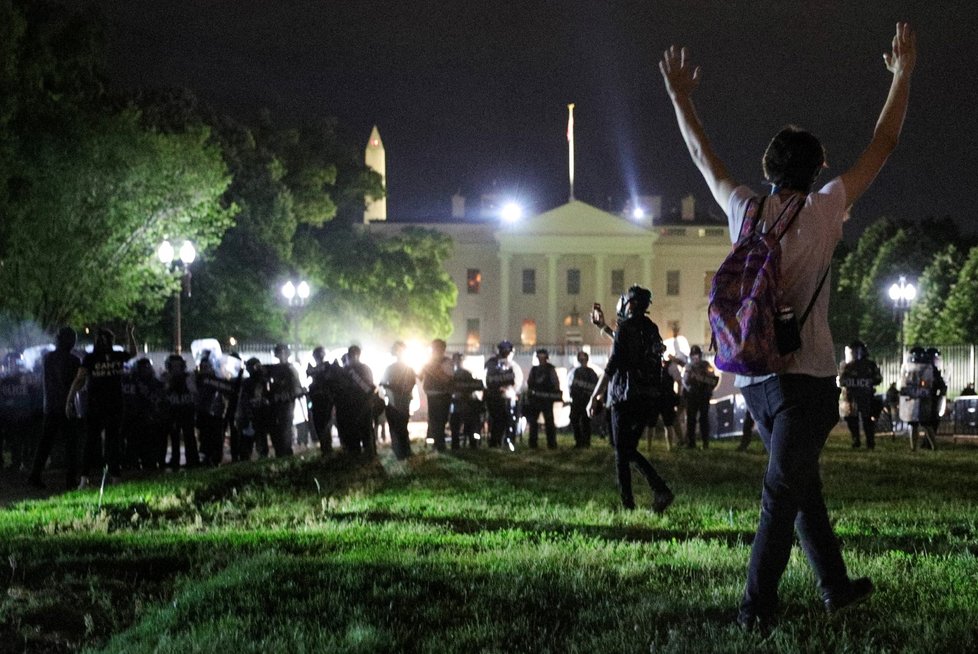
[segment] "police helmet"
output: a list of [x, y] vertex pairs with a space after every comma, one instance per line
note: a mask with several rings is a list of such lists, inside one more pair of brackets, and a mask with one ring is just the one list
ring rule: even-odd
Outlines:
[[867, 345], [862, 341], [857, 339], [851, 342], [849, 346], [854, 360], [858, 361], [869, 357]]
[[644, 314], [648, 309], [652, 301], [652, 293], [649, 289], [636, 285], [634, 285], [629, 288], [624, 297], [626, 302], [634, 304], [633, 314]]
[[513, 344], [508, 340], [503, 340], [497, 344], [497, 353], [502, 356], [506, 356], [513, 352]]
[[928, 357], [924, 348], [919, 346], [915, 346], [910, 349], [909, 354], [909, 359], [911, 363], [928, 363], [929, 361]]
[[930, 347], [925, 350], [925, 356], [929, 362], [935, 365], [939, 365], [941, 357], [941, 354], [939, 349], [935, 347]]

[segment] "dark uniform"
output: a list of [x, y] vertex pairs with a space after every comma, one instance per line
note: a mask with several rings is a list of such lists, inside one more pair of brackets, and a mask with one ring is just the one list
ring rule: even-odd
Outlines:
[[461, 364], [461, 355], [456, 355], [455, 368], [452, 379], [451, 407], [449, 421], [450, 430], [452, 437], [453, 448], [461, 445], [463, 440], [467, 440], [470, 448], [476, 447], [481, 437], [483, 425], [483, 403], [478, 394], [486, 388], [481, 381], [474, 378], [471, 372], [464, 368]]
[[537, 448], [539, 427], [538, 420], [541, 412], [544, 416], [547, 447], [554, 450], [557, 446], [553, 406], [554, 402], [563, 400], [558, 377], [555, 367], [549, 363], [549, 353], [542, 349], [537, 351], [539, 364], [532, 367], [527, 378], [527, 408], [525, 415], [529, 424], [529, 447]]
[[288, 362], [265, 365], [265, 370], [269, 380], [270, 395], [271, 433], [272, 444], [276, 457], [291, 456], [293, 452], [295, 405], [296, 399], [302, 396], [302, 388], [298, 381], [298, 377], [292, 365]]
[[880, 409], [875, 394], [875, 387], [882, 382], [882, 376], [876, 362], [868, 358], [868, 351], [864, 343], [855, 340], [850, 346], [854, 359], [844, 364], [840, 373], [840, 383], [846, 423], [852, 437], [852, 448], [860, 448], [860, 419], [865, 433], [866, 447], [871, 450], [875, 448], [875, 423]]
[[166, 430], [170, 438], [170, 457], [167, 465], [173, 469], [179, 469], [181, 461], [181, 439], [183, 442], [185, 465], [190, 468], [199, 465], [199, 453], [195, 430], [196, 389], [192, 375], [186, 371], [186, 364], [180, 355], [171, 355], [167, 364], [167, 371], [164, 377], [164, 392], [166, 400]]
[[307, 374], [311, 379], [307, 396], [309, 401], [310, 416], [314, 431], [322, 452], [326, 453], [332, 450], [331, 420], [335, 402], [332, 389], [331, 378], [338, 373], [335, 364], [322, 360], [323, 352], [318, 348], [314, 352], [314, 358], [319, 354], [315, 366], [310, 364], [307, 368]]
[[499, 447], [505, 441], [511, 450], [515, 448], [516, 425], [515, 388], [517, 384], [517, 369], [508, 358], [512, 350], [512, 345], [505, 341], [497, 347], [497, 355], [489, 358], [485, 363], [486, 377], [485, 401], [488, 414], [490, 431], [489, 447]]
[[[386, 414], [391, 436], [391, 447], [396, 457], [401, 460], [408, 458], [411, 454], [408, 426], [412, 396], [412, 392], [416, 383], [416, 376], [414, 370], [399, 360], [391, 364], [385, 371], [380, 385], [386, 390], [387, 403]], [[400, 353], [395, 346], [395, 357]]]
[[568, 384], [571, 401], [570, 418], [576, 448], [590, 448], [592, 435], [591, 418], [586, 410], [592, 394], [598, 383], [598, 374], [588, 366], [588, 355], [582, 352], [578, 354], [578, 361], [582, 364], [570, 372]]
[[124, 364], [132, 358], [132, 353], [97, 348], [82, 359], [81, 368], [88, 372], [87, 393], [87, 406], [85, 414], [86, 432], [82, 476], [87, 478], [91, 473], [100, 469], [103, 464], [107, 465], [110, 477], [121, 476], [122, 446], [120, 431], [123, 408], [122, 379], [124, 371]]
[[225, 418], [228, 399], [235, 390], [235, 383], [217, 375], [212, 364], [206, 362], [201, 362], [195, 380], [197, 390], [196, 417], [201, 451], [206, 465], [217, 466], [224, 460]]
[[31, 452], [30, 442], [32, 434], [37, 434], [36, 424], [43, 411], [43, 395], [39, 376], [23, 368], [19, 354], [8, 355], [4, 373], [0, 373], [0, 468], [3, 462], [2, 451], [5, 442], [11, 453], [11, 468], [19, 470], [27, 466]]
[[690, 356], [690, 360], [684, 372], [683, 383], [686, 413], [687, 447], [692, 448], [696, 446], [695, 435], [698, 422], [704, 449], [709, 446], [710, 436], [709, 408], [713, 390], [719, 381], [711, 364], [701, 358], [702, 354], [699, 346], [692, 346]]
[[[432, 358], [421, 371], [422, 388], [427, 400], [428, 419], [427, 440], [432, 443], [437, 450], [445, 450], [445, 432], [449, 417], [451, 402], [453, 367], [450, 360], [445, 354], [445, 343], [437, 338], [432, 344]], [[452, 444], [457, 448], [457, 442]]]
[[249, 376], [243, 379], [241, 383], [236, 419], [240, 442], [232, 456], [235, 461], [249, 461], [256, 443], [264, 444], [259, 449], [259, 456], [268, 456], [268, 441], [271, 425], [271, 415], [269, 398], [270, 392], [263, 366], [257, 358], [250, 358], [245, 366]]

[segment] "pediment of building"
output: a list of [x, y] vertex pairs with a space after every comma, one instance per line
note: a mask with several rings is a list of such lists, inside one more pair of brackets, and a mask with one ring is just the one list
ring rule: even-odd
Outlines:
[[580, 201], [572, 201], [549, 211], [526, 218], [517, 223], [503, 227], [494, 233], [503, 251], [520, 252], [533, 242], [535, 250], [540, 251], [543, 244], [550, 244], [544, 250], [564, 251], [577, 250], [584, 252], [618, 252], [625, 251], [646, 252], [656, 238], [656, 233], [631, 223], [617, 215], [606, 212]]

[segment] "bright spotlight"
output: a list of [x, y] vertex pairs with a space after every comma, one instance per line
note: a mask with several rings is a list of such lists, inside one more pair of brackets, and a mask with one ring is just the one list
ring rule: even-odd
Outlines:
[[631, 211], [632, 218], [636, 220], [640, 220], [644, 219], [646, 215], [645, 210], [641, 207], [636, 207]]
[[311, 291], [309, 284], [305, 281], [300, 281], [297, 287], [296, 291], [299, 298], [303, 300], [307, 299], [310, 295]]
[[158, 258], [164, 265], [168, 265], [174, 260], [174, 249], [172, 245], [168, 240], [164, 240], [159, 247], [157, 251]]
[[181, 261], [185, 264], [192, 264], [196, 257], [196, 250], [192, 243], [188, 240], [183, 243], [179, 251]]
[[501, 216], [505, 222], [512, 223], [519, 221], [523, 215], [523, 208], [518, 204], [514, 202], [509, 202], [502, 207]]
[[283, 296], [287, 300], [291, 301], [295, 297], [296, 293], [296, 288], [291, 280], [285, 283], [281, 288], [281, 292]]

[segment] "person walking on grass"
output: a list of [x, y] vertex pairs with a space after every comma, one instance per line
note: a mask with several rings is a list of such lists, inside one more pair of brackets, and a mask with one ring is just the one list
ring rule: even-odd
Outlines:
[[592, 395], [587, 412], [593, 416], [597, 406], [603, 403], [611, 408], [612, 430], [618, 486], [623, 507], [627, 510], [635, 510], [630, 467], [633, 462], [646, 479], [655, 494], [651, 509], [658, 514], [664, 512], [674, 500], [674, 494], [652, 465], [637, 449], [643, 431], [658, 411], [658, 404], [661, 400], [662, 353], [664, 348], [657, 326], [646, 316], [652, 297], [650, 290], [633, 285], [623, 297], [622, 318], [619, 322], [608, 363]]
[[[763, 157], [764, 174], [773, 188], [758, 219], [767, 230], [781, 213], [798, 216], [781, 241], [782, 300], [799, 316], [817, 295], [810, 317], [801, 328], [801, 346], [781, 373], [757, 377], [737, 377], [736, 384], [742, 392], [770, 456], [764, 479], [760, 520], [752, 547], [746, 586], [737, 620], [742, 629], [766, 631], [775, 625], [778, 613], [778, 585], [789, 559], [795, 529], [817, 578], [826, 610], [832, 614], [869, 597], [875, 588], [868, 578], [850, 579], [826, 509], [819, 470], [819, 456], [831, 429], [838, 421], [837, 406], [839, 392], [828, 316], [829, 294], [815, 292], [821, 276], [826, 274], [850, 207], [869, 187], [898, 143], [908, 104], [910, 81], [916, 60], [916, 38], [908, 24], [898, 22], [890, 51], [884, 55], [885, 64], [892, 76], [889, 92], [869, 144], [850, 169], [815, 192], [811, 190], [826, 161], [821, 143], [811, 134], [793, 126], [785, 128], [772, 139]], [[691, 64], [688, 49], [672, 47], [666, 50], [659, 66], [688, 151], [716, 200], [726, 213], [732, 241], [740, 234], [746, 212], [758, 203], [757, 195], [747, 187], [738, 185], [713, 149], [694, 107], [692, 96], [701, 79], [700, 69]], [[804, 80], [772, 80], [769, 85], [786, 93], [797, 93]]]

